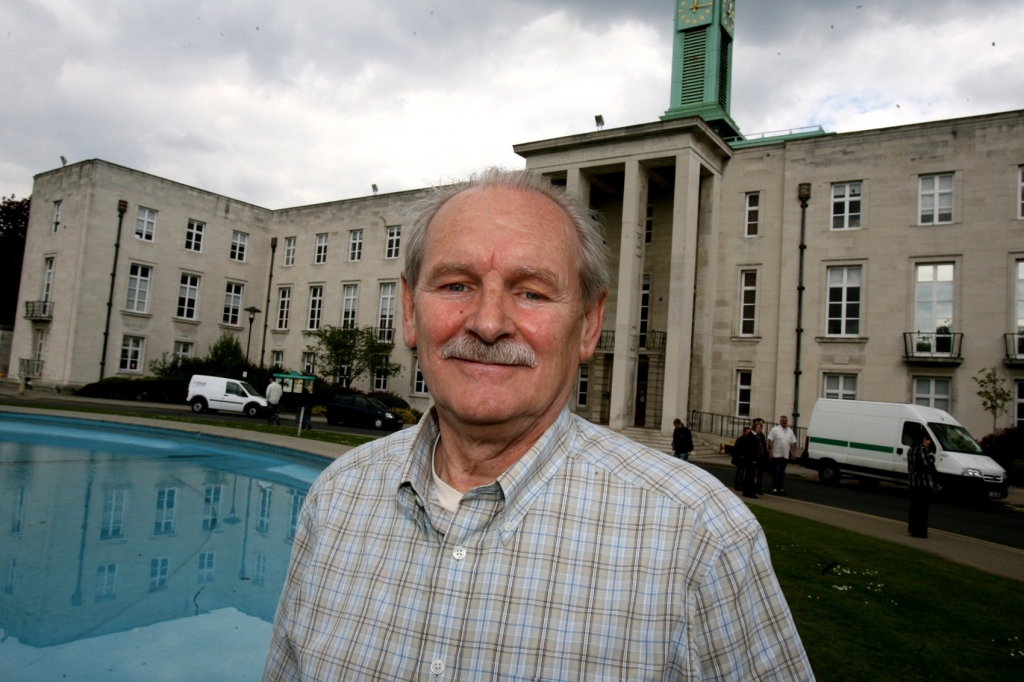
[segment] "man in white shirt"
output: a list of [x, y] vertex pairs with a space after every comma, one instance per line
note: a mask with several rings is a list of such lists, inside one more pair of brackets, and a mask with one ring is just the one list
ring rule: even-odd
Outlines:
[[797, 439], [792, 429], [788, 428], [788, 417], [784, 415], [779, 418], [779, 423], [770, 431], [767, 440], [772, 459], [772, 494], [785, 495], [784, 485], [785, 473], [788, 461], [794, 458]]
[[268, 403], [267, 418], [268, 424], [275, 424], [280, 425], [279, 406], [280, 401], [283, 394], [283, 389], [276, 379], [272, 377], [265, 394]]

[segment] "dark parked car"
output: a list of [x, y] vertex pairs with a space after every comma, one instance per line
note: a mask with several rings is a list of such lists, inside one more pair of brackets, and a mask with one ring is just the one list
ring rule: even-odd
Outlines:
[[402, 417], [377, 400], [358, 395], [337, 395], [328, 406], [326, 416], [328, 423], [332, 425], [342, 424], [395, 431], [401, 429], [403, 425]]

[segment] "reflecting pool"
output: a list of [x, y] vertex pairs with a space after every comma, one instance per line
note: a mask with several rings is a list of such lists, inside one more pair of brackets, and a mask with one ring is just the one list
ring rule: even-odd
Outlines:
[[258, 444], [180, 432], [83, 420], [0, 412], [0, 669], [3, 680], [257, 680], [261, 674], [274, 613], [288, 564], [296, 521], [309, 484], [329, 462], [321, 458]]

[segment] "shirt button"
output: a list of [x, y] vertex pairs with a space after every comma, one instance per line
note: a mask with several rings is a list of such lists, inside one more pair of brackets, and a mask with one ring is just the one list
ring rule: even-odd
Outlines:
[[463, 546], [459, 546], [454, 548], [453, 555], [456, 560], [460, 561], [464, 559], [466, 555], [466, 550]]
[[439, 659], [435, 659], [431, 664], [431, 672], [438, 675], [442, 674], [444, 672], [445, 666], [443, 662]]
[[508, 521], [507, 521], [503, 524], [502, 529], [507, 532], [513, 530], [514, 526], [512, 522]]

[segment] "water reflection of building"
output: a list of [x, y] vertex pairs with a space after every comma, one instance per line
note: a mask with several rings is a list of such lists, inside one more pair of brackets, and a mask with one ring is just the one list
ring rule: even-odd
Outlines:
[[0, 627], [25, 644], [41, 647], [124, 630], [228, 607], [271, 622], [290, 556], [292, 536], [308, 484], [270, 472], [250, 459], [239, 459], [197, 450], [186, 442], [177, 450], [151, 453], [123, 448], [64, 448], [20, 442], [0, 442], [0, 517], [6, 527], [0, 549], [0, 567], [4, 588], [0, 596]]

